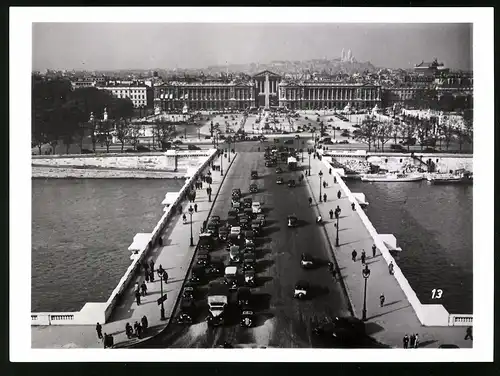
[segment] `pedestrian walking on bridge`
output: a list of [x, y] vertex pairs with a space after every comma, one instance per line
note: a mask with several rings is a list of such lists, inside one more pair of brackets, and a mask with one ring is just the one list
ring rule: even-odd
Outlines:
[[142, 327], [144, 331], [148, 328], [148, 321], [146, 316], [144, 315], [141, 319], [141, 321]]
[[353, 250], [352, 253], [352, 259], [355, 263], [357, 255], [357, 254], [356, 250]]
[[366, 259], [366, 254], [363, 248], [361, 255], [361, 260], [363, 265], [365, 265]]
[[403, 346], [406, 350], [408, 348], [409, 340], [409, 338], [407, 334], [405, 334], [405, 336], [403, 338]]
[[194, 211], [197, 213], [198, 206], [195, 202], [194, 207]]
[[419, 344], [419, 339], [418, 334], [419, 333], [415, 334], [414, 347], [414, 348], [418, 348]]
[[380, 307], [383, 307], [385, 301], [385, 297], [383, 293], [382, 293], [379, 298], [380, 302]]
[[330, 208], [329, 215], [330, 215], [330, 219], [333, 219], [334, 213], [335, 212], [331, 209]]
[[342, 198], [341, 197], [341, 191], [339, 190], [337, 194], [338, 199]]
[[308, 198], [309, 206], [313, 205], [312, 204], [312, 198], [310, 197]]
[[466, 335], [464, 339], [465, 340], [469, 340], [467, 339], [473, 340], [472, 329], [472, 328], [470, 325], [466, 330]]
[[410, 348], [414, 348], [415, 342], [415, 334], [411, 334], [409, 338], [409, 346]]
[[392, 261], [391, 261], [388, 267], [390, 275], [393, 275], [394, 273], [394, 266]]
[[337, 179], [335, 175], [334, 177], [334, 184], [338, 183], [337, 182]]
[[327, 182], [323, 181], [323, 188], [326, 189], [326, 183]]
[[327, 197], [326, 192], [323, 196], [324, 203], [325, 202], [327, 201]]
[[353, 201], [351, 204], [352, 211], [355, 211], [355, 204]]
[[372, 254], [374, 258], [376, 255], [376, 250], [377, 248], [375, 244], [373, 244], [372, 249]]
[[141, 296], [139, 290], [137, 290], [136, 292], [135, 290], [136, 304], [139, 305], [140, 305], [141, 301], [140, 297], [141, 299]]
[[141, 290], [142, 296], [146, 296], [147, 294], [147, 286], [144, 280], [141, 285]]
[[102, 331], [102, 327], [100, 323], [98, 321], [96, 325], [96, 330], [98, 338], [98, 339], [102, 339], [103, 337]]

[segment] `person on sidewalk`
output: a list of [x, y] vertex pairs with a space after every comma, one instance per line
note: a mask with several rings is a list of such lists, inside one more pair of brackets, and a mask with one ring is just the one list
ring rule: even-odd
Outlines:
[[134, 286], [134, 293], [137, 293], [139, 290], [140, 289], [139, 284], [137, 281]]
[[151, 284], [153, 281], [154, 283], [154, 274], [155, 274], [153, 269], [150, 270], [150, 274], [149, 276]]
[[326, 202], [327, 201], [327, 197], [326, 193], [324, 194], [323, 195], [323, 201]]
[[148, 327], [148, 321], [146, 316], [144, 315], [141, 319], [142, 329], [143, 327], [144, 333], [147, 329]]
[[134, 331], [137, 338], [139, 335], [139, 329], [140, 325], [138, 321], [135, 321], [134, 326]]
[[341, 197], [341, 191], [339, 190], [337, 194], [338, 199], [342, 198]]
[[415, 342], [415, 334], [411, 334], [409, 338], [409, 348], [414, 348]]
[[102, 339], [103, 337], [102, 331], [102, 327], [100, 323], [98, 321], [96, 325], [96, 330], [98, 338], [98, 339]]
[[326, 189], [326, 183], [327, 182], [323, 181], [323, 188]]
[[333, 219], [334, 213], [332, 209], [331, 208], [329, 212], [330, 218], [331, 219]]
[[309, 206], [313, 205], [312, 204], [312, 198], [310, 197], [308, 198]]
[[415, 334], [414, 347], [414, 348], [418, 348], [419, 344], [419, 339], [418, 334], [419, 333]]
[[147, 286], [145, 281], [143, 281], [141, 285], [141, 290], [142, 296], [146, 296], [147, 294]]
[[465, 340], [469, 340], [467, 339], [473, 340], [472, 329], [472, 328], [470, 325], [466, 330], [466, 335], [464, 339]]
[[140, 306], [141, 300], [141, 295], [139, 290], [135, 291], [136, 302], [138, 306], [139, 304]]
[[394, 273], [394, 266], [392, 261], [391, 261], [388, 267], [390, 275], [393, 275]]
[[361, 260], [363, 265], [365, 265], [366, 261], [366, 254], [364, 250], [364, 248], [361, 253]]
[[194, 206], [194, 210], [196, 214], [197, 212], [198, 206], [195, 202]]
[[354, 261], [356, 261], [357, 254], [356, 250], [353, 250], [352, 253], [352, 261], [356, 262]]
[[403, 338], [403, 345], [404, 349], [407, 349], [408, 348], [409, 338], [407, 334], [405, 334], [405, 336]]
[[373, 244], [372, 247], [372, 256], [373, 258], [376, 257], [376, 250], [377, 248], [375, 244]]
[[385, 298], [384, 294], [382, 293], [379, 298], [380, 302], [380, 307], [383, 307], [384, 306]]
[[330, 167], [329, 172], [330, 176], [332, 173], [332, 169]]
[[160, 265], [157, 271], [158, 275], [158, 278], [162, 278], [163, 273], [165, 272], [161, 264]]
[[183, 224], [187, 224], [187, 220], [185, 212], [182, 216]]
[[144, 260], [143, 267], [144, 271], [145, 271], [147, 272], [149, 268], [149, 266], [147, 262], [145, 261]]
[[181, 215], [183, 210], [182, 207], [182, 205], [179, 205], [178, 210], [179, 215]]
[[353, 201], [351, 204], [352, 211], [355, 211], [355, 204]]
[[162, 276], [163, 280], [163, 281], [166, 285], [168, 282], [168, 277], [169, 279], [168, 273], [165, 269]]
[[154, 271], [154, 265], [155, 267], [154, 262], [152, 258], [149, 263], [149, 268], [150, 266], [151, 271]]
[[337, 179], [335, 175], [334, 177], [334, 184], [338, 183], [337, 182]]
[[133, 330], [131, 324], [127, 322], [125, 326], [125, 333], [128, 339], [130, 339], [131, 338], [133, 334]]

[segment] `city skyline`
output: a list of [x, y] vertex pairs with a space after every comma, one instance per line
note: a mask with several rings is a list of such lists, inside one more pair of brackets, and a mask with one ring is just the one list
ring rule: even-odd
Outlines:
[[422, 61], [431, 61], [436, 58], [452, 69], [472, 70], [472, 24], [333, 24], [241, 24], [125, 23], [33, 23], [32, 69], [40, 71], [47, 69], [85, 70], [170, 69], [203, 69], [212, 66], [230, 64], [268, 63], [278, 60], [301, 61], [315, 59], [341, 59], [342, 49], [352, 52], [358, 62], [370, 62], [377, 67], [410, 69]]

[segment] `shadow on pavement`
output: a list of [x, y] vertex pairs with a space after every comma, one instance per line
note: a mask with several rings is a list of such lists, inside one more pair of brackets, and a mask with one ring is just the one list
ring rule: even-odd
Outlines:
[[268, 282], [272, 281], [273, 279], [272, 277], [264, 276], [257, 276], [256, 279], [256, 287], [261, 287], [265, 285]]
[[272, 227], [267, 227], [265, 230], [266, 235], [270, 235], [276, 232], [279, 232], [280, 231], [280, 227], [276, 226], [270, 226]]
[[390, 306], [398, 303], [402, 301], [401, 300], [397, 300], [395, 301], [394, 301], [387, 303], [384, 304], [384, 307]]
[[265, 271], [266, 270], [275, 263], [273, 262], [275, 261], [266, 259], [264, 260], [260, 260], [256, 262], [255, 271], [256, 273], [260, 273]]
[[378, 324], [373, 322], [368, 322], [366, 323], [365, 324], [365, 330], [366, 334], [370, 336], [384, 330], [384, 328]]
[[412, 306], [409, 304], [407, 305], [402, 307], [386, 312], [376, 315], [372, 316], [367, 318], [367, 320], [371, 320], [371, 319], [383, 316], [389, 313], [395, 312]]
[[429, 340], [421, 342], [420, 342], [418, 346], [419, 347], [425, 347], [438, 341], [436, 340]]

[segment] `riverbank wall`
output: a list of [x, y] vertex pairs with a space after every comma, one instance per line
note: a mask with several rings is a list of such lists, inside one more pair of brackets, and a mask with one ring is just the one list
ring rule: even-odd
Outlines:
[[[364, 211], [359, 207], [357, 211], [363, 224], [372, 238], [374, 243], [379, 250], [388, 267], [388, 265], [392, 262], [394, 266], [394, 276], [412, 307], [422, 326], [473, 326], [473, 314], [450, 314], [442, 304], [422, 304], [412, 287], [390, 252], [386, 243], [387, 235], [379, 234], [376, 230]], [[350, 202], [357, 203], [356, 197], [350, 190], [342, 179], [343, 172], [333, 168], [331, 164], [332, 157], [328, 155], [323, 155], [321, 149], [318, 154], [322, 156], [322, 161], [328, 171], [332, 167], [332, 173], [337, 180], [344, 194], [348, 197]], [[397, 241], [394, 236], [393, 246]]]
[[[157, 244], [161, 235], [168, 224], [176, 209], [178, 204], [185, 199], [187, 193], [202, 172], [207, 169], [218, 155], [216, 149], [204, 150], [205, 156], [200, 155], [199, 163], [195, 168], [188, 171], [188, 176], [185, 183], [171, 204], [166, 210], [151, 233], [148, 234], [148, 238], [142, 249], [138, 250], [129, 266], [106, 302], [87, 302], [80, 311], [70, 312], [31, 312], [31, 325], [94, 325], [98, 322], [106, 324], [122, 294], [127, 288], [130, 282], [141, 266], [143, 261], [155, 244]], [[130, 253], [126, 250], [125, 254]]]
[[411, 164], [417, 167], [423, 167], [431, 161], [435, 164], [436, 172], [447, 172], [462, 169], [473, 172], [473, 154], [421, 153], [416, 152], [412, 154], [406, 153], [382, 153], [368, 152], [361, 150], [356, 151], [326, 151], [323, 155], [335, 158], [339, 163], [344, 164], [349, 161], [355, 160], [360, 162], [365, 161], [371, 157], [379, 157], [377, 164], [381, 167], [390, 171], [399, 170], [405, 165]]

